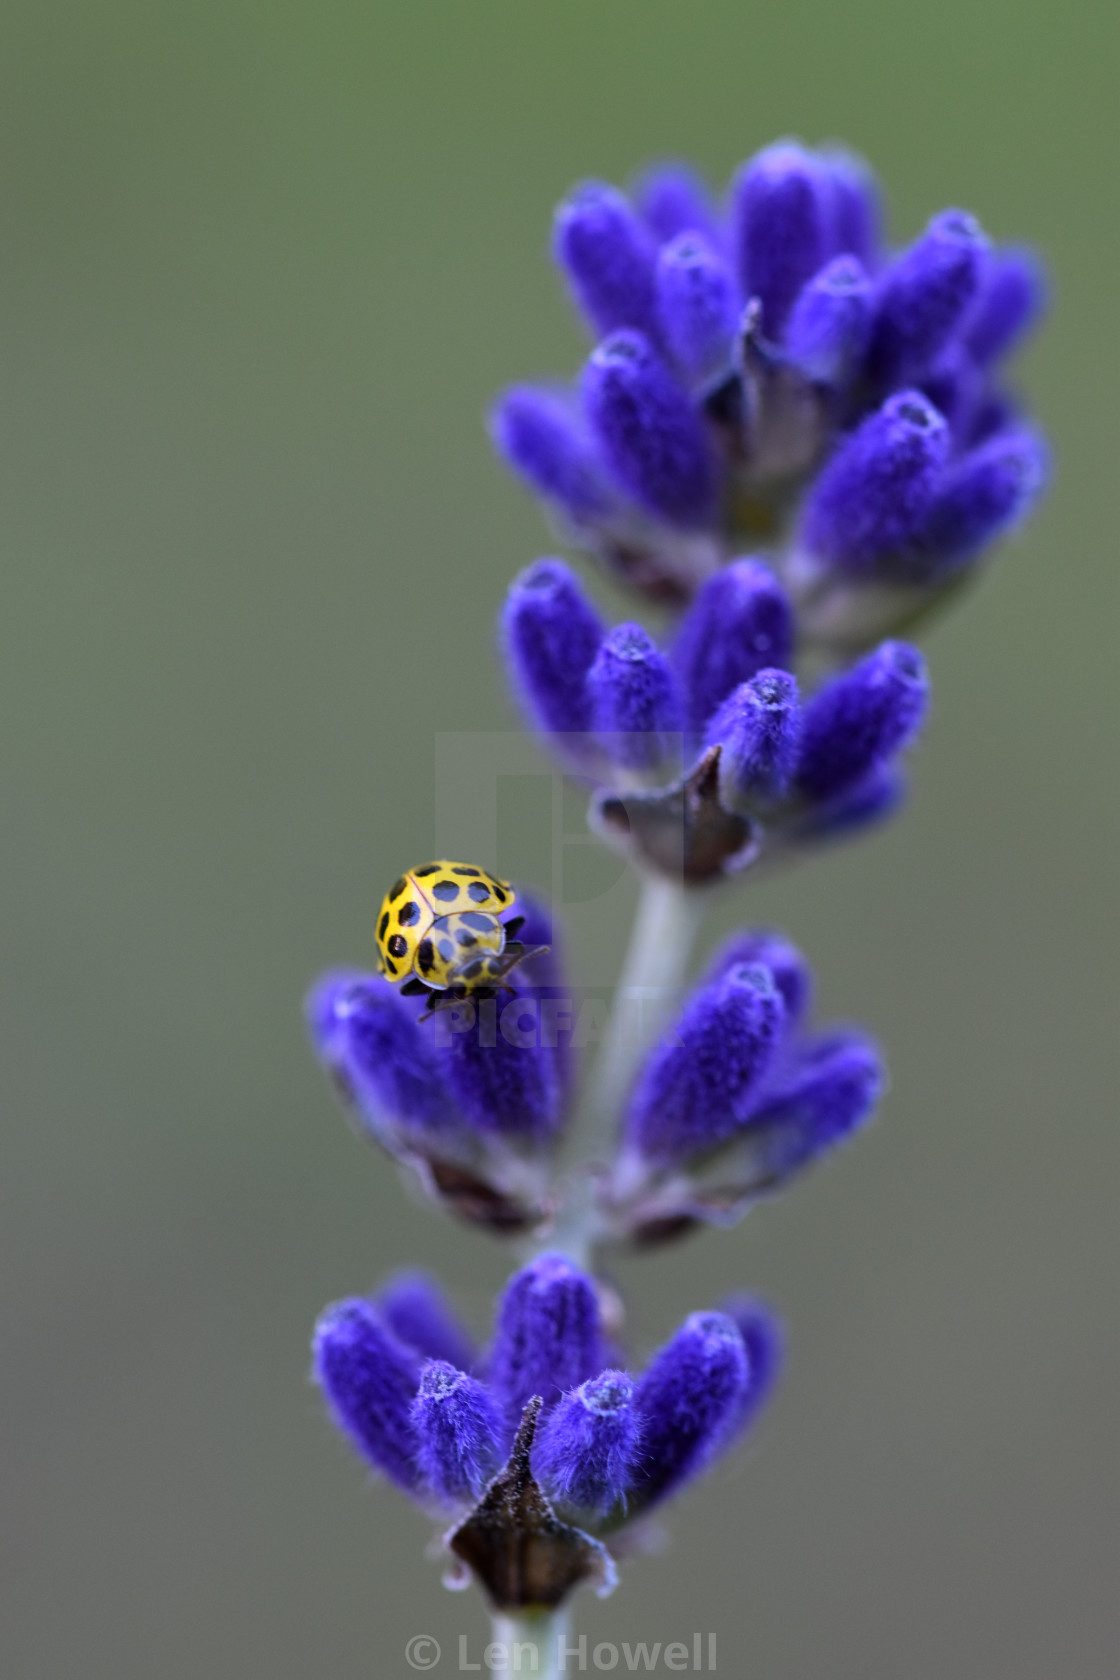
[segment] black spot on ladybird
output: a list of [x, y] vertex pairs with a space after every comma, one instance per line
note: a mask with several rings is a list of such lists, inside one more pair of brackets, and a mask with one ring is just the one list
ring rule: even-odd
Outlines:
[[[457, 898], [461, 889], [456, 882], [449, 880], [441, 880], [434, 884], [432, 890], [433, 896], [443, 901], [450, 901]], [[469, 889], [473, 892], [473, 888]]]
[[411, 873], [416, 877], [426, 877], [438, 871], [439, 864], [429, 864], [416, 869]]
[[498, 899], [499, 903], [505, 903], [508, 895], [506, 891], [499, 885], [496, 882], [492, 884], [492, 889], [494, 896]]
[[458, 944], [465, 949], [469, 949], [477, 944], [477, 940], [476, 935], [464, 929], [460, 929], [456, 936]]
[[407, 942], [403, 936], [398, 933], [391, 936], [388, 942], [387, 948], [391, 955], [397, 958], [403, 958], [407, 953]]
[[399, 909], [397, 918], [400, 925], [405, 926], [410, 925], [419, 919], [420, 913], [419, 907], [414, 900], [408, 900]]
[[418, 966], [426, 973], [432, 967], [434, 960], [434, 949], [430, 939], [425, 939], [419, 945], [416, 958]]
[[388, 897], [391, 901], [396, 899], [407, 887], [407, 881], [405, 877], [399, 877], [390, 890]]
[[482, 971], [482, 964], [480, 960], [476, 959], [464, 967], [462, 971], [463, 979], [472, 980], [478, 977]]
[[487, 901], [491, 894], [491, 889], [484, 883], [480, 881], [470, 882], [467, 890], [470, 898], [477, 903], [482, 903]]
[[389, 912], [385, 911], [381, 916], [378, 927], [378, 938], [383, 940], [389, 921]]
[[465, 927], [472, 929], [479, 934], [490, 930], [493, 918], [483, 913], [475, 911], [466, 911], [461, 914], [461, 921]]
[[386, 959], [385, 967], [387, 972], [392, 976], [396, 976], [398, 972], [397, 966], [390, 960]]
[[480, 873], [479, 869], [469, 866], [453, 866], [452, 874], [465, 877], [478, 877]]

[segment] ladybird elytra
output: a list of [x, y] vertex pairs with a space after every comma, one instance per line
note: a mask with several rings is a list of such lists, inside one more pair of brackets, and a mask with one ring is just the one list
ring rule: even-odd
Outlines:
[[375, 931], [382, 972], [393, 981], [414, 978], [433, 991], [441, 992], [453, 987], [466, 992], [492, 982], [496, 970], [492, 964], [506, 952], [506, 931], [499, 918], [516, 904], [516, 895], [510, 884], [481, 867], [439, 859], [407, 871], [392, 886], [382, 902]]

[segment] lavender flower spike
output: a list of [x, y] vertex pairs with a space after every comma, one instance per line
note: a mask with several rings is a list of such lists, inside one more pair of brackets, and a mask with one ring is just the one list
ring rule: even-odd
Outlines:
[[563, 1255], [544, 1255], [513, 1276], [500, 1302], [494, 1341], [488, 1360], [488, 1380], [505, 1401], [510, 1421], [517, 1421], [527, 1400], [540, 1394], [548, 1410], [562, 1394], [597, 1373], [605, 1363], [597, 1293], [593, 1282]]
[[928, 684], [923, 656], [913, 645], [890, 640], [817, 692], [805, 711], [802, 750], [796, 777], [797, 790], [817, 804], [834, 800], [859, 787], [915, 739], [928, 706]]
[[583, 398], [587, 417], [605, 462], [618, 484], [647, 510], [675, 527], [686, 529], [701, 526], [713, 507], [716, 487], [715, 462], [699, 416], [683, 390], [645, 336], [629, 331], [615, 333], [601, 344], [587, 363], [583, 378]]
[[624, 1498], [639, 1459], [640, 1420], [632, 1403], [634, 1385], [626, 1373], [608, 1368], [565, 1395], [545, 1421], [536, 1450], [534, 1466], [555, 1499], [604, 1514]]
[[733, 1320], [723, 1313], [692, 1314], [670, 1342], [660, 1350], [639, 1382], [634, 1401], [643, 1424], [643, 1456], [634, 1487], [635, 1502], [645, 1507], [678, 1490], [685, 1481], [700, 1471], [722, 1443], [745, 1399], [749, 1382], [748, 1363], [742, 1336]]
[[732, 1134], [745, 1120], [780, 1047], [786, 1018], [783, 1000], [768, 969], [758, 965], [738, 965], [693, 995], [678, 1023], [672, 1040], [654, 1051], [639, 1078], [626, 1118], [626, 1143], [644, 1159], [663, 1164], [681, 1162], [710, 1149]]
[[502, 1419], [491, 1395], [482, 1384], [443, 1360], [430, 1360], [423, 1368], [419, 1388], [412, 1403], [410, 1417], [415, 1438], [417, 1463], [429, 1486], [441, 1500], [452, 1504], [476, 1499], [501, 1462]]
[[409, 1411], [417, 1383], [418, 1363], [393, 1335], [368, 1301], [352, 1298], [326, 1308], [317, 1323], [313, 1344], [314, 1374], [327, 1399], [336, 1424], [377, 1468], [407, 1491], [415, 1491], [419, 1475]]

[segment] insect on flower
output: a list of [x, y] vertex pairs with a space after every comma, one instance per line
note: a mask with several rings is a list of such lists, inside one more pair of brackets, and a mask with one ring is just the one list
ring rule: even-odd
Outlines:
[[548, 947], [527, 947], [515, 938], [525, 919], [519, 915], [504, 923], [498, 918], [515, 905], [517, 896], [509, 883], [476, 866], [439, 859], [410, 870], [396, 880], [384, 898], [376, 927], [381, 972], [394, 981], [405, 976], [402, 993], [412, 996], [431, 991], [431, 1011], [443, 1008], [466, 996], [487, 997], [508, 986], [507, 975], [526, 957], [542, 954]]

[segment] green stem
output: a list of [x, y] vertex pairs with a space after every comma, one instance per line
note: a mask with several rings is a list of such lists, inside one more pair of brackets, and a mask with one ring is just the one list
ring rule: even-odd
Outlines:
[[[570, 1624], [569, 1613], [564, 1608], [552, 1611], [542, 1610], [510, 1615], [495, 1613], [493, 1617], [493, 1642], [505, 1650], [505, 1663], [500, 1671], [515, 1675], [533, 1676], [533, 1680], [553, 1680], [564, 1671], [559, 1667], [561, 1642], [567, 1639]], [[569, 1661], [567, 1670], [574, 1666]]]
[[[615, 1152], [624, 1104], [642, 1058], [655, 1045], [676, 1003], [707, 904], [708, 891], [652, 874], [641, 874], [638, 909], [624, 965], [614, 995], [597, 1062], [586, 1085], [580, 1113], [573, 1131], [582, 1164], [606, 1164]], [[574, 1177], [564, 1205], [543, 1246], [565, 1252], [580, 1265], [588, 1266], [597, 1237], [593, 1177], [585, 1172]]]

